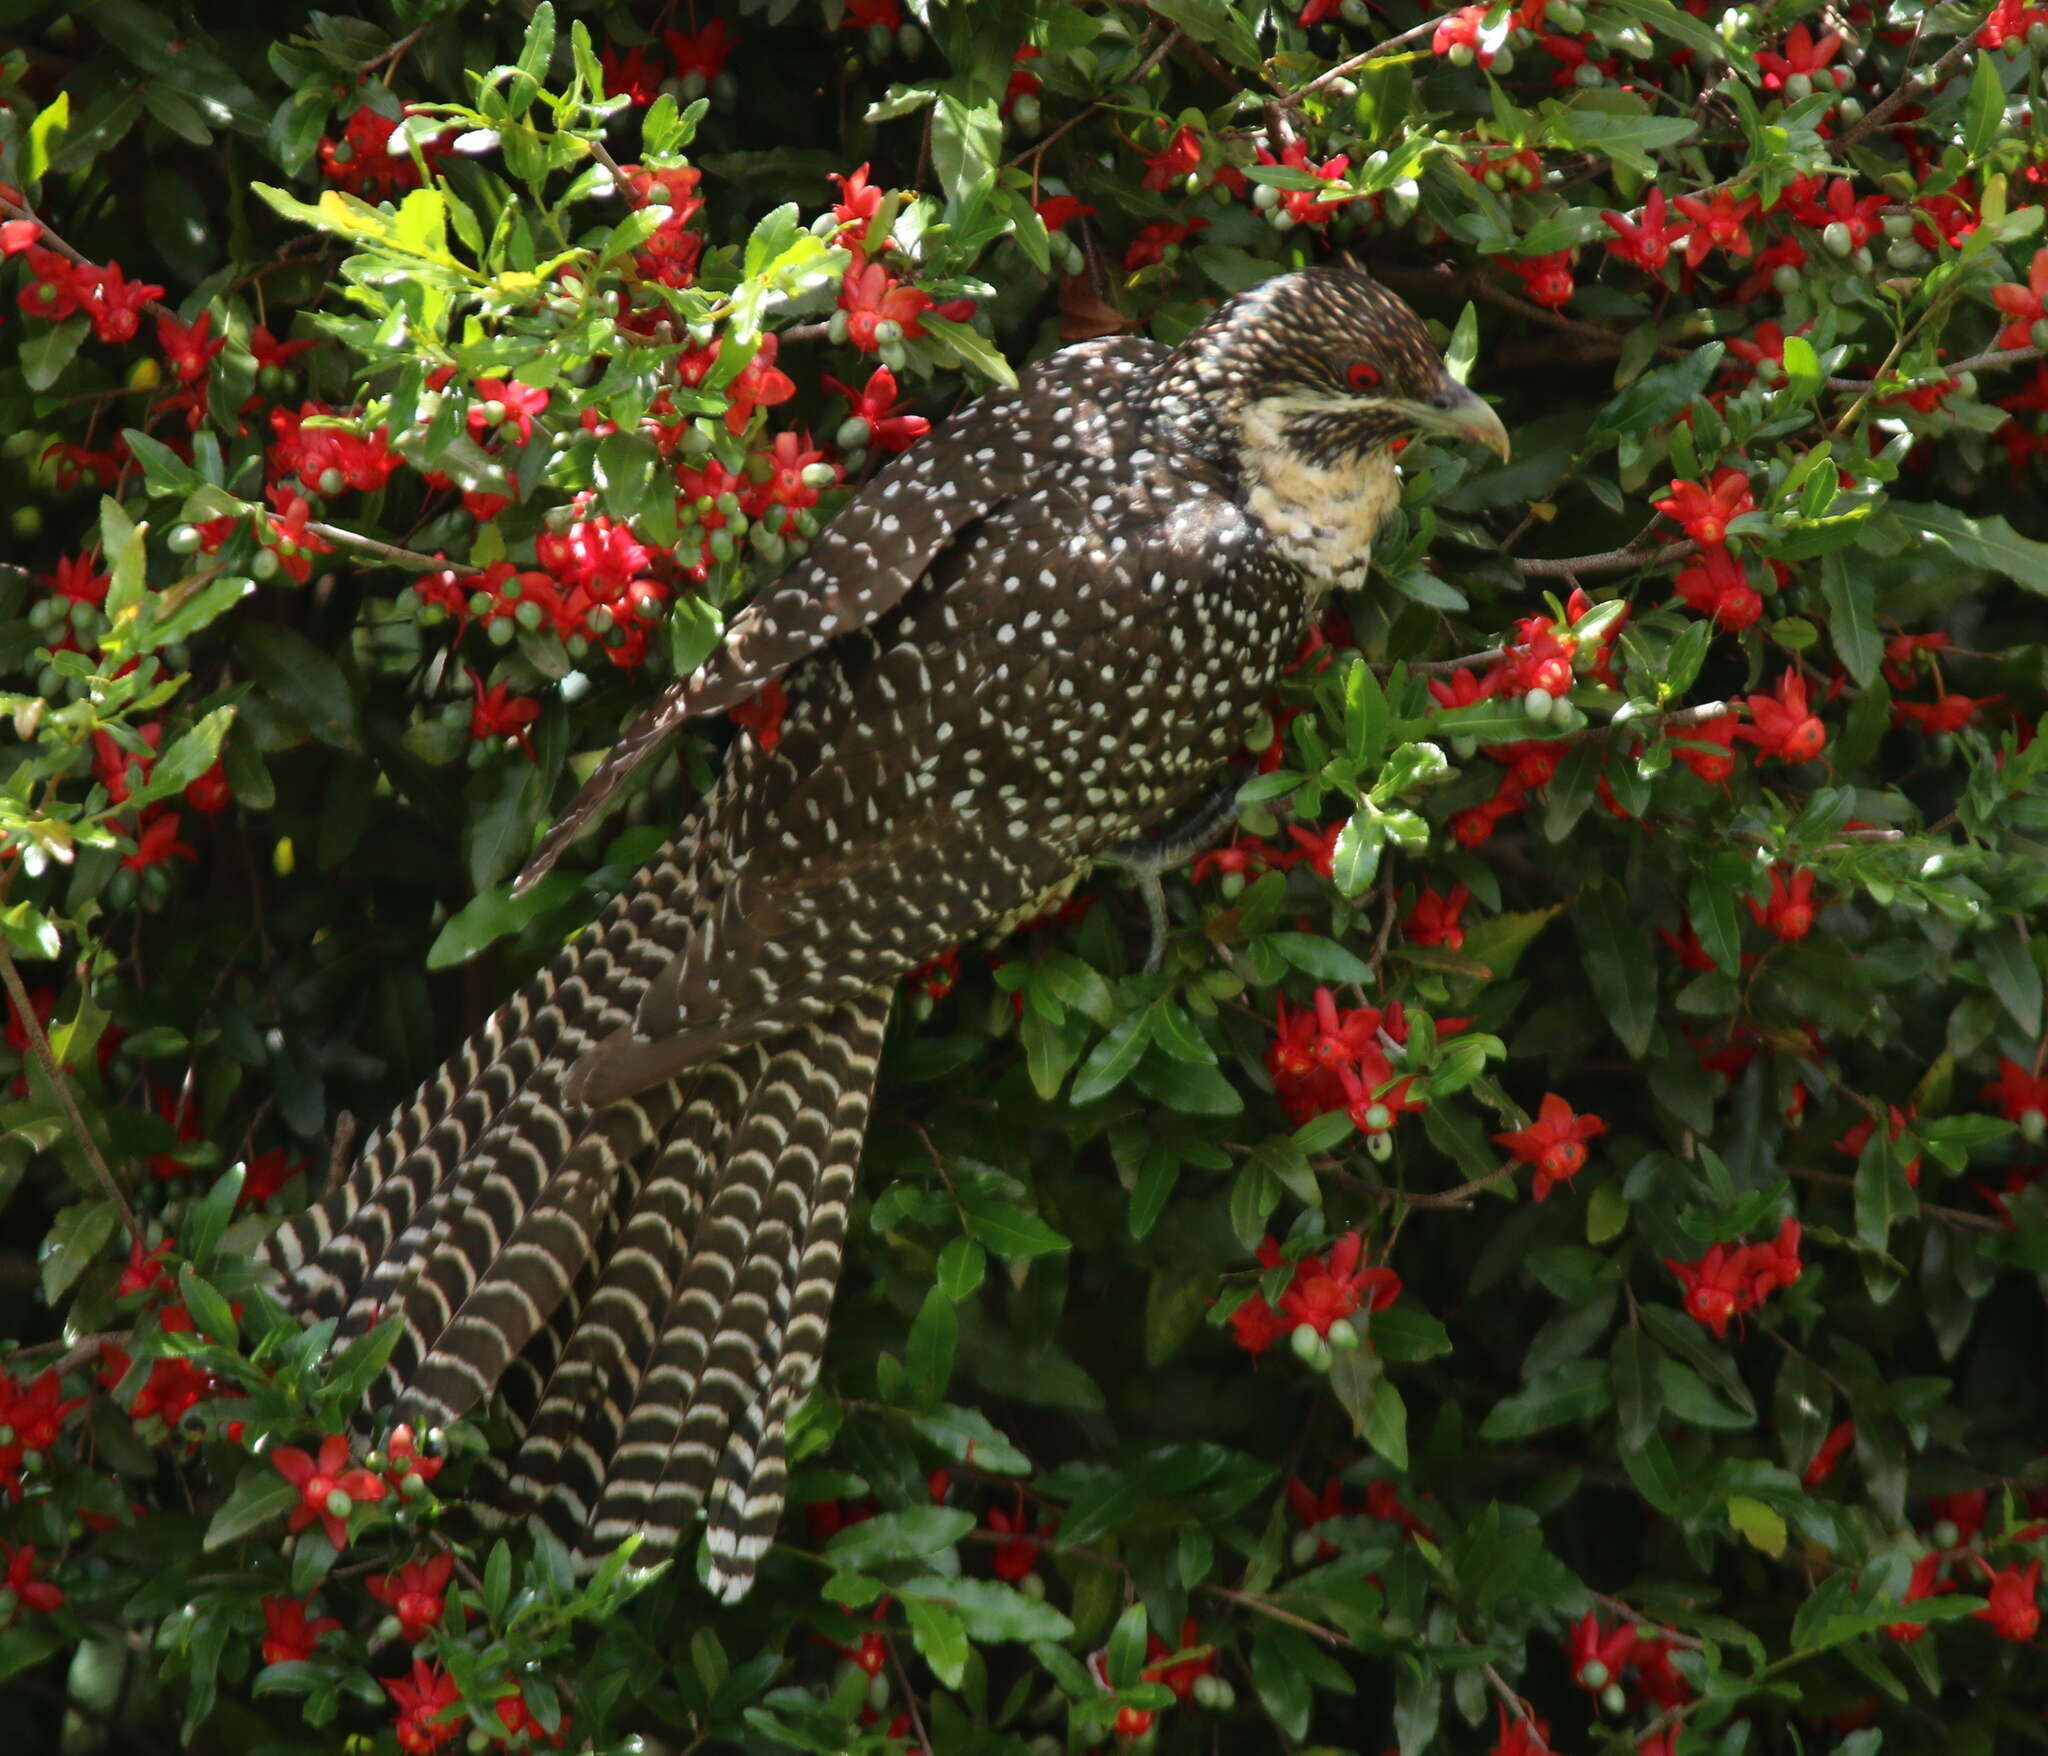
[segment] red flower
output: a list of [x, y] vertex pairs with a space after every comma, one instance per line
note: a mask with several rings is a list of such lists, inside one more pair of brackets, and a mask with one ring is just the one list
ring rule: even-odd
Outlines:
[[1462, 883], [1453, 885], [1448, 894], [1440, 895], [1425, 885], [1401, 927], [1410, 943], [1426, 946], [1442, 945], [1454, 950], [1462, 948], [1465, 935], [1460, 920], [1463, 908], [1470, 899], [1469, 889]]
[[1803, 1485], [1810, 1488], [1821, 1486], [1832, 1476], [1840, 1460], [1854, 1446], [1856, 1431], [1854, 1420], [1845, 1420], [1834, 1427], [1825, 1438], [1802, 1476]]
[[384, 1475], [402, 1495], [409, 1498], [421, 1487], [430, 1482], [440, 1473], [446, 1461], [445, 1457], [422, 1457], [417, 1452], [413, 1430], [409, 1423], [400, 1423], [392, 1432], [384, 1448], [386, 1461], [381, 1467]]
[[316, 344], [310, 339], [279, 342], [267, 327], [259, 325], [253, 330], [249, 342], [252, 357], [258, 368], [286, 366], [295, 355], [312, 349]]
[[79, 308], [90, 317], [95, 335], [104, 342], [123, 343], [132, 340], [138, 332], [142, 309], [165, 292], [162, 286], [126, 281], [117, 262], [111, 262], [103, 269], [84, 264], [74, 266], [70, 280]]
[[410, 1756], [423, 1756], [460, 1735], [464, 1721], [449, 1714], [461, 1704], [461, 1694], [453, 1678], [440, 1667], [415, 1658], [409, 1679], [384, 1680], [383, 1685], [399, 1711], [395, 1729], [399, 1747]]
[[0, 1372], [0, 1425], [12, 1430], [8, 1445], [27, 1455], [49, 1451], [58, 1441], [64, 1421], [87, 1400], [83, 1397], [63, 1401], [59, 1373], [51, 1368], [24, 1388], [18, 1388], [6, 1374]]
[[399, 1621], [401, 1638], [416, 1644], [439, 1622], [445, 1609], [445, 1591], [453, 1569], [454, 1553], [445, 1550], [426, 1560], [409, 1563], [387, 1574], [365, 1581], [371, 1596], [388, 1608]]
[[529, 1742], [545, 1738], [557, 1748], [562, 1746], [571, 1719], [567, 1713], [561, 1715], [556, 1731], [550, 1735], [530, 1707], [522, 1691], [516, 1689], [496, 1701], [497, 1713], [502, 1728], [501, 1741], [524, 1736]]
[[1726, 781], [1733, 773], [1736, 764], [1731, 744], [1739, 723], [1733, 714], [1722, 714], [1684, 728], [1672, 739], [1673, 756], [1705, 782], [1716, 785]]
[[877, 366], [860, 392], [828, 376], [821, 376], [821, 383], [846, 399], [850, 411], [836, 438], [842, 446], [866, 445], [890, 452], [901, 452], [929, 432], [930, 421], [921, 415], [897, 413], [898, 383], [888, 366]]
[[1431, 49], [1434, 54], [1451, 58], [1457, 65], [1475, 63], [1482, 69], [1489, 69], [1505, 38], [1505, 26], [1490, 34], [1484, 29], [1489, 7], [1482, 5], [1470, 5], [1457, 10], [1439, 22], [1432, 36]]
[[1998, 334], [1997, 345], [2001, 348], [2022, 348], [2032, 345], [2031, 326], [2048, 319], [2048, 248], [2041, 248], [2033, 254], [2026, 284], [2006, 283], [1994, 287], [1991, 292], [1993, 303], [2013, 320]]
[[[191, 1408], [217, 1393], [216, 1380], [181, 1356], [169, 1356], [156, 1360], [144, 1385], [136, 1392], [128, 1412], [132, 1421], [141, 1422], [156, 1416], [168, 1426], [176, 1426]], [[123, 1355], [114, 1382], [126, 1374], [127, 1362]]]
[[[1944, 1558], [1940, 1552], [1931, 1552], [1920, 1556], [1913, 1567], [1908, 1588], [1899, 1600], [1901, 1605], [1952, 1592], [1956, 1589], [1953, 1581], [1937, 1581], [1936, 1574]], [[1886, 1625], [1885, 1631], [1893, 1641], [1908, 1643], [1919, 1640], [1925, 1632], [1924, 1622], [1902, 1621]]]
[[[1353, 198], [1333, 190], [1301, 189], [1277, 189], [1276, 211], [1286, 213], [1298, 224], [1312, 228], [1324, 227], [1336, 212]], [[1262, 146], [1256, 150], [1261, 165], [1280, 166], [1303, 172], [1328, 184], [1339, 182], [1349, 168], [1348, 155], [1338, 155], [1318, 164], [1308, 162], [1306, 140], [1297, 139], [1288, 143], [1277, 157]]]
[[1985, 1622], [2000, 1639], [2017, 1644], [2030, 1643], [2039, 1629], [2041, 1616], [2037, 1595], [2042, 1561], [2034, 1558], [2022, 1572], [2016, 1564], [1996, 1571], [1979, 1555], [1975, 1559], [1990, 1581], [1987, 1607], [1974, 1613], [1972, 1618]]
[[721, 17], [694, 34], [673, 30], [665, 31], [663, 39], [674, 65], [676, 77], [686, 79], [692, 74], [700, 75], [707, 85], [716, 80], [724, 68], [726, 59], [741, 40], [739, 36], [728, 31], [725, 21]]
[[606, 96], [627, 98], [636, 108], [651, 105], [660, 95], [664, 73], [661, 61], [650, 57], [646, 46], [640, 45], [623, 54], [609, 45], [599, 53], [603, 88]]
[[1799, 870], [1788, 881], [1782, 869], [1774, 869], [1770, 875], [1770, 897], [1762, 906], [1748, 897], [1743, 900], [1755, 920], [1781, 940], [1796, 941], [1804, 938], [1811, 929], [1814, 913], [1811, 896], [1815, 875], [1811, 870]]
[[323, 1634], [343, 1627], [340, 1619], [331, 1617], [309, 1620], [309, 1603], [283, 1596], [267, 1596], [262, 1601], [266, 1630], [261, 1649], [265, 1665], [307, 1660], [312, 1657], [316, 1643]]
[[[1859, 1159], [1873, 1132], [1874, 1120], [1867, 1116], [1848, 1129], [1842, 1137], [1833, 1143], [1834, 1149], [1852, 1159]], [[1896, 1105], [1888, 1105], [1889, 1126], [1888, 1137], [1894, 1144], [1900, 1140], [1914, 1113], [1910, 1108], [1903, 1111]], [[1916, 1154], [1904, 1168], [1904, 1175], [1910, 1187], [1917, 1187], [1922, 1161], [1921, 1155]]]
[[123, 868], [140, 872], [177, 858], [197, 860], [197, 851], [179, 838], [183, 822], [177, 812], [166, 810], [152, 816], [136, 835], [136, 851], [123, 857]]
[[1764, 606], [1762, 596], [1755, 590], [1741, 561], [1724, 547], [1705, 547], [1692, 563], [1676, 576], [1676, 598], [1697, 613], [1711, 617], [1718, 626], [1731, 633], [1751, 627], [1761, 616]]
[[348, 1539], [347, 1517], [357, 1502], [380, 1502], [387, 1494], [386, 1484], [365, 1468], [349, 1469], [349, 1445], [344, 1435], [330, 1435], [323, 1439], [316, 1457], [297, 1447], [278, 1447], [271, 1455], [279, 1474], [299, 1490], [299, 1501], [291, 1511], [287, 1529], [295, 1532], [318, 1520], [336, 1551], [346, 1547]]
[[479, 379], [476, 384], [477, 401], [467, 409], [466, 424], [471, 438], [481, 443], [489, 436], [501, 436], [514, 445], [523, 446], [531, 439], [533, 417], [547, 409], [551, 396], [547, 390], [503, 379]]
[[[924, 333], [921, 316], [935, 305], [930, 296], [916, 287], [898, 283], [881, 264], [867, 261], [856, 250], [843, 278], [837, 305], [847, 313], [847, 338], [862, 352], [873, 352], [887, 340], [921, 337]], [[893, 326], [891, 334], [880, 333], [884, 324]]]
[[1739, 469], [1725, 467], [1717, 470], [1711, 486], [1676, 480], [1669, 485], [1669, 497], [1654, 503], [1655, 509], [1678, 521], [1691, 539], [1709, 548], [1724, 544], [1728, 522], [1755, 509], [1747, 478]]
[[1205, 219], [1195, 219], [1177, 224], [1166, 221], [1153, 222], [1143, 227], [1126, 250], [1123, 261], [1126, 272], [1135, 272], [1141, 268], [1163, 262], [1166, 249], [1182, 243], [1196, 231], [1207, 228], [1210, 222]]
[[1900, 701], [1892, 703], [1892, 716], [1895, 725], [1911, 726], [1924, 736], [1932, 737], [1953, 732], [1968, 724], [1982, 708], [2000, 700], [1999, 696], [1973, 698], [1949, 691], [1930, 703]]
[[160, 345], [177, 378], [184, 383], [193, 383], [204, 377], [209, 363], [225, 346], [226, 336], [209, 340], [213, 313], [208, 309], [190, 326], [181, 325], [169, 314], [160, 315], [157, 320], [157, 332]]
[[1708, 198], [1680, 196], [1675, 205], [1692, 223], [1686, 245], [1686, 266], [1696, 269], [1710, 252], [1717, 247], [1735, 257], [1746, 258], [1753, 252], [1745, 222], [1757, 214], [1760, 203], [1754, 195], [1739, 199], [1723, 188]]
[[62, 1590], [34, 1576], [36, 1549], [32, 1546], [17, 1547], [0, 1542], [0, 1554], [7, 1562], [4, 1576], [0, 1576], [0, 1588], [12, 1592], [14, 1601], [0, 1627], [11, 1626], [22, 1609], [46, 1613], [61, 1607], [65, 1595]]
[[767, 683], [756, 696], [730, 711], [728, 715], [733, 723], [750, 732], [764, 751], [773, 750], [780, 739], [782, 722], [788, 706], [787, 692], [783, 684], [778, 680]]
[[1518, 1718], [1511, 1721], [1505, 1706], [1496, 1703], [1498, 1737], [1489, 1756], [1550, 1756], [1547, 1720]]
[[1575, 252], [1568, 249], [1531, 257], [1511, 257], [1506, 259], [1506, 266], [1525, 281], [1530, 298], [1538, 305], [1553, 309], [1560, 308], [1569, 302], [1576, 290], [1572, 271]]
[[1338, 1239], [1326, 1255], [1304, 1257], [1296, 1266], [1293, 1281], [1280, 1298], [1279, 1311], [1294, 1326], [1306, 1325], [1326, 1337], [1332, 1326], [1364, 1308], [1371, 1312], [1383, 1311], [1398, 1298], [1401, 1284], [1398, 1274], [1383, 1267], [1361, 1266], [1364, 1244], [1361, 1234], [1351, 1230]]
[[[1147, 1657], [1150, 1662], [1141, 1673], [1143, 1680], [1165, 1684], [1180, 1701], [1192, 1698], [1198, 1679], [1216, 1672], [1215, 1648], [1203, 1644], [1197, 1619], [1189, 1616], [1182, 1623], [1178, 1637], [1178, 1648], [1169, 1647], [1158, 1635], [1148, 1636]], [[1176, 1650], [1191, 1653], [1189, 1657], [1173, 1664], [1158, 1662], [1170, 1658]]]
[[499, 684], [486, 692], [481, 676], [470, 668], [475, 697], [471, 712], [470, 737], [478, 743], [503, 738], [514, 742], [522, 749], [529, 761], [537, 760], [529, 729], [541, 713], [539, 701], [511, 695], [509, 682]]
[[307, 500], [280, 486], [273, 486], [268, 493], [278, 512], [258, 514], [259, 539], [265, 548], [276, 556], [281, 570], [297, 583], [303, 584], [310, 576], [313, 554], [332, 553], [332, 544], [307, 527], [311, 509]]
[[2029, 1140], [2038, 1140], [2048, 1119], [2048, 1078], [2031, 1074], [2018, 1063], [2008, 1058], [2001, 1058], [1998, 1080], [1982, 1085], [1979, 1094], [1981, 1100], [1998, 1102], [2007, 1119], [2017, 1124]]
[[1794, 26], [1787, 36], [1782, 54], [1760, 49], [1756, 55], [1757, 62], [1765, 71], [1762, 83], [1766, 90], [1781, 90], [1786, 80], [1796, 75], [1814, 76], [1821, 73], [1843, 45], [1842, 33], [1829, 31], [1816, 42], [1804, 22]]
[[1763, 755], [1796, 764], [1819, 758], [1826, 746], [1826, 731], [1820, 720], [1809, 711], [1806, 681], [1795, 672], [1787, 669], [1778, 680], [1773, 693], [1748, 695], [1746, 703], [1753, 723], [1736, 728], [1735, 736], [1758, 746]]
[[174, 1248], [177, 1239], [168, 1236], [159, 1244], [145, 1253], [142, 1240], [139, 1236], [132, 1240], [128, 1264], [124, 1269], [117, 1285], [116, 1297], [123, 1298], [134, 1296], [165, 1285], [163, 1258]]
[[1045, 197], [1035, 204], [1035, 210], [1049, 234], [1059, 232], [1077, 216], [1094, 214], [1098, 211], [1070, 194]]
[[1587, 1158], [1585, 1142], [1607, 1131], [1606, 1122], [1595, 1115], [1576, 1115], [1565, 1099], [1552, 1092], [1542, 1099], [1537, 1120], [1525, 1129], [1494, 1135], [1495, 1142], [1509, 1148], [1515, 1161], [1537, 1167], [1532, 1196], [1538, 1201], [1545, 1200], [1553, 1185], [1571, 1180], [1584, 1166]]
[[1025, 1511], [1020, 1489], [1014, 1516], [999, 1507], [990, 1509], [986, 1517], [989, 1528], [1005, 1538], [994, 1550], [991, 1566], [998, 1579], [1016, 1584], [1034, 1571], [1043, 1540], [1054, 1534], [1056, 1526], [1050, 1523], [1034, 1526]]
[[43, 229], [37, 221], [23, 219], [0, 221], [0, 259], [20, 253], [30, 248], [43, 234]]
[[1572, 1628], [1566, 1644], [1567, 1665], [1577, 1686], [1596, 1696], [1612, 1684], [1619, 1683], [1623, 1671], [1632, 1661], [1637, 1644], [1633, 1623], [1624, 1622], [1610, 1630], [1602, 1628], [1594, 1611], [1588, 1611]]
[[1151, 191], [1164, 191], [1178, 187], [1189, 174], [1199, 170], [1203, 155], [1201, 138], [1192, 127], [1183, 125], [1160, 151], [1146, 157], [1146, 168], [1139, 187]]
[[292, 1161], [284, 1148], [273, 1148], [250, 1159], [247, 1165], [241, 1190], [237, 1200], [238, 1209], [247, 1210], [259, 1207], [280, 1192], [292, 1177], [310, 1168], [308, 1161]]
[[1772, 1291], [1795, 1284], [1802, 1270], [1799, 1252], [1802, 1231], [1797, 1221], [1787, 1216], [1774, 1239], [1766, 1243], [1731, 1247], [1715, 1243], [1698, 1262], [1683, 1263], [1667, 1258], [1666, 1263], [1685, 1287], [1685, 1310], [1718, 1337], [1725, 1337], [1728, 1321], [1760, 1306]]

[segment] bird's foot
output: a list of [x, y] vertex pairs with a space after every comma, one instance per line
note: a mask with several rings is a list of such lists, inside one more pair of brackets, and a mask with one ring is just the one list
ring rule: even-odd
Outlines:
[[1238, 781], [1235, 775], [1226, 777], [1187, 817], [1166, 826], [1159, 835], [1116, 843], [1097, 856], [1097, 863], [1123, 869], [1132, 875], [1146, 907], [1151, 934], [1149, 950], [1143, 968], [1146, 974], [1155, 973], [1162, 964], [1168, 921], [1161, 874], [1178, 868], [1210, 848], [1236, 822]]

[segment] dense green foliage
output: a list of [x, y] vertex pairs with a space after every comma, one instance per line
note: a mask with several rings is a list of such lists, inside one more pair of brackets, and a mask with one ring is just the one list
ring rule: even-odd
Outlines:
[[[359, 12], [0, 4], [0, 544], [0, 967], [9, 997], [1, 1076], [0, 1672], [22, 1747], [91, 1752], [526, 1747], [860, 1751], [1876, 1750], [2009, 1748], [2042, 1735], [2038, 1571], [2048, 1545], [2043, 1048], [2048, 542], [2048, 155], [2036, 126], [2048, 8], [1530, 0], [1518, 9], [986, 0], [557, 8], [395, 0]], [[799, 1420], [795, 1504], [752, 1596], [714, 1609], [696, 1562], [573, 1583], [557, 1550], [479, 1532], [461, 1502], [489, 1422], [351, 1457], [337, 1435], [378, 1363], [376, 1336], [331, 1359], [256, 1283], [251, 1247], [396, 1102], [663, 840], [737, 736], [774, 736], [776, 700], [693, 729], [564, 869], [515, 902], [510, 875], [627, 718], [713, 648], [724, 619], [932, 417], [1070, 338], [1126, 330], [1177, 340], [1220, 297], [1342, 248], [1409, 295], [1516, 436], [1511, 463], [1419, 444], [1370, 589], [1333, 608], [1246, 759], [1241, 832], [1169, 885], [1174, 933], [1152, 976], [1136, 896], [1107, 878], [1061, 917], [922, 973], [893, 1034], [823, 1390]]]

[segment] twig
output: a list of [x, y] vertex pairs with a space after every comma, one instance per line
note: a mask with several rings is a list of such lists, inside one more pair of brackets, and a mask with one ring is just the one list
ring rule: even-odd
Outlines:
[[1354, 1643], [1343, 1634], [1278, 1606], [1255, 1594], [1211, 1582], [1203, 1582], [1197, 1589], [1283, 1623], [1331, 1647], [1352, 1649]]
[[[1941, 368], [1944, 379], [1955, 379], [1965, 373], [2048, 359], [2048, 348], [2031, 347], [1994, 349]], [[1877, 386], [1877, 379], [1839, 378], [1831, 377], [1825, 381], [1825, 387], [1832, 390], [1866, 392]], [[1887, 392], [1887, 397], [1904, 394], [1916, 385], [1901, 380], [1898, 390]]]
[[587, 142], [591, 156], [608, 172], [618, 193], [630, 205], [634, 204], [637, 193], [625, 170], [612, 156], [601, 140], [594, 139]]
[[[1918, 1215], [1954, 1229], [1967, 1229], [1996, 1232], [2008, 1229], [2005, 1222], [1994, 1217], [1932, 1203], [1918, 1202]], [[1854, 1188], [1854, 1175], [1825, 1170], [1817, 1167], [1784, 1167], [1784, 1174], [1796, 1179], [1825, 1187]]]
[[[1107, 107], [1106, 101], [1098, 99], [1047, 135], [1006, 163], [1005, 169], [1015, 168], [1040, 158], [1056, 142]], [[1140, 80], [1162, 61], [1182, 39], [1182, 32], [1177, 27], [1120, 83], [1129, 84]]]
[[885, 1636], [884, 1645], [889, 1657], [891, 1668], [903, 1693], [916, 1735], [916, 1748], [926, 1756], [934, 1756], [933, 1749], [916, 1694], [912, 1688], [894, 1639]]
[[425, 571], [441, 571], [458, 565], [442, 557], [431, 557], [323, 522], [309, 520], [304, 527], [320, 537], [378, 555], [397, 564]]
[[1687, 728], [1734, 713], [1736, 708], [1729, 702], [1717, 700], [1668, 711], [1646, 713], [1624, 720], [1611, 720], [1605, 723], [1590, 725], [1547, 742], [1561, 749], [1582, 742], [1613, 736]]
[[[18, 202], [0, 194], [0, 214], [12, 219], [30, 221], [41, 229], [41, 243], [79, 266], [99, 270], [101, 266], [75, 248], [60, 236], [23, 201]], [[155, 317], [175, 323], [177, 319], [174, 309], [156, 300], [148, 300], [142, 307]]]
[[1287, 108], [1297, 108], [1303, 100], [1411, 42], [1434, 33], [1442, 21], [1432, 17], [1395, 36], [1385, 39], [1366, 50], [1332, 66], [1295, 92], [1282, 94], [1278, 101]]
[[1573, 578], [1584, 575], [1626, 572], [1654, 563], [1686, 560], [1699, 553], [1700, 544], [1687, 539], [1660, 545], [1639, 540], [1628, 547], [1577, 557], [1514, 559], [1514, 565], [1524, 578]]
[[0, 941], [0, 980], [12, 1000], [30, 1051], [52, 1089], [79, 1146], [107, 1196], [114, 1205], [133, 1243], [139, 1248], [146, 1242], [136, 1215], [93, 1138], [74, 1097], [63, 1070], [56, 1061], [8, 946]]
[[1964, 31], [1946, 53], [1929, 68], [1908, 75], [1895, 90], [1877, 104], [1841, 136], [1835, 147], [1835, 154], [1839, 157], [1881, 126], [1921, 88], [1940, 85], [1974, 52], [1976, 32], [1993, 15], [1988, 12], [1975, 26]]

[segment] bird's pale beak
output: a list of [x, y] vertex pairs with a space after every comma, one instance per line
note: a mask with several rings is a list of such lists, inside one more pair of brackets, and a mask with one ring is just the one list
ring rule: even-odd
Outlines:
[[1511, 455], [1510, 437], [1496, 412], [1486, 401], [1465, 386], [1446, 378], [1441, 390], [1429, 400], [1403, 404], [1415, 425], [1427, 432], [1480, 444], [1498, 455], [1505, 462]]

